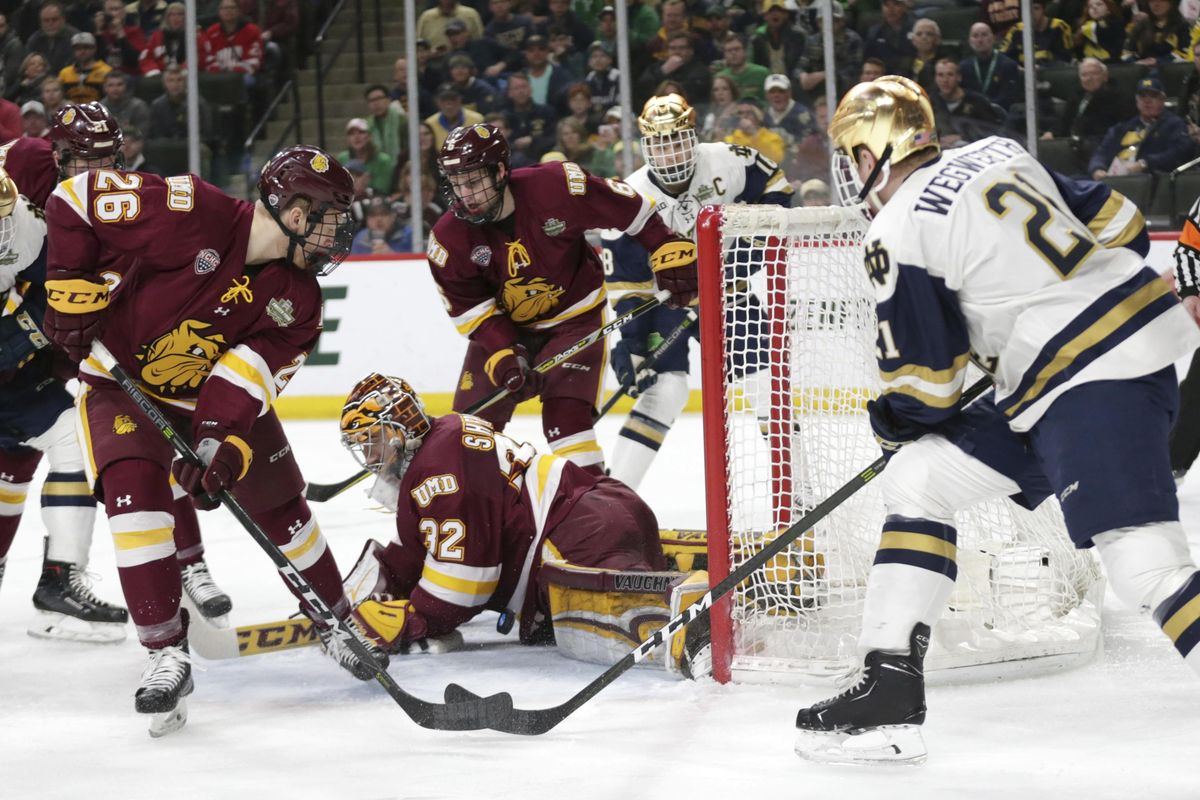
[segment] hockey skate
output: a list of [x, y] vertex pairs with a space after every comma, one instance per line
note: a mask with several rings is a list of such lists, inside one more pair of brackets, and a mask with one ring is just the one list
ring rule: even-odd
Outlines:
[[192, 605], [208, 624], [220, 628], [229, 628], [228, 615], [232, 609], [232, 599], [217, 586], [212, 578], [205, 561], [202, 559], [180, 569], [183, 588]]
[[37, 619], [28, 629], [29, 635], [40, 638], [97, 643], [115, 643], [125, 640], [128, 615], [126, 609], [102, 601], [93, 594], [87, 574], [79, 565], [47, 559], [32, 599], [37, 613]]
[[[322, 623], [314, 621], [316, 626], [322, 651], [331, 657], [343, 668], [362, 681], [374, 679], [376, 672], [374, 666], [363, 662], [340, 638], [340, 631], [327, 627]], [[361, 631], [353, 621], [347, 621], [351, 628], [355, 629], [359, 640], [373, 657], [379, 668], [386, 671], [389, 661], [387, 653]]]
[[140, 685], [135, 694], [135, 708], [137, 712], [152, 715], [149, 730], [150, 737], [159, 738], [182, 728], [187, 721], [186, 696], [191, 694], [194, 688], [188, 644], [186, 637], [175, 645], [148, 651], [149, 662], [142, 676]]
[[918, 623], [910, 636], [910, 655], [895, 655], [873, 650], [866, 655], [862, 672], [853, 686], [835, 697], [799, 711], [796, 724], [798, 732], [794, 751], [803, 758], [816, 762], [835, 764], [892, 764], [915, 765], [925, 761], [927, 752], [920, 730], [926, 711], [924, 696], [923, 659], [929, 643], [930, 627]]

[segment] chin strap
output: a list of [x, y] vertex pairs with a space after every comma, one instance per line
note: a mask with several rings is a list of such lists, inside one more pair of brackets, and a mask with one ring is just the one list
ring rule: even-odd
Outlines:
[[[867, 178], [857, 198], [859, 203], [864, 202], [873, 192], [873, 188], [876, 182], [885, 169], [889, 164], [890, 157], [893, 151], [892, 145], [888, 143], [876, 164]], [[885, 174], [884, 183], [886, 184], [887, 178]]]

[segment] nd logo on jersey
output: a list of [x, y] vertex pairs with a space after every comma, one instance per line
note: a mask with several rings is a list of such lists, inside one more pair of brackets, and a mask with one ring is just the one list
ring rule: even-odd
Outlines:
[[220, 354], [225, 341], [224, 336], [218, 333], [206, 335], [202, 332], [212, 326], [208, 323], [190, 319], [181, 323], [177, 328], [160, 336], [144, 348], [138, 359], [144, 363], [140, 373], [141, 381], [161, 392], [175, 393], [182, 389], [195, 389], [204, 381]]

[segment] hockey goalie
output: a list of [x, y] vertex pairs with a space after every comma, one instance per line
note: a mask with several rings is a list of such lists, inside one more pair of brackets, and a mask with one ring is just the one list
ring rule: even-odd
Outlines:
[[[341, 418], [342, 443], [377, 479], [370, 496], [395, 512], [396, 532], [386, 547], [369, 540], [348, 581], [356, 598], [355, 618], [376, 643], [394, 652], [425, 638], [444, 637], [485, 610], [500, 613], [500, 631], [507, 633], [518, 618], [520, 640], [527, 644], [557, 643], [565, 655], [598, 663], [614, 663], [708, 587], [706, 572], [668, 572], [653, 511], [627, 486], [497, 432], [486, 420], [464, 414], [427, 415], [415, 391], [401, 379], [372, 373], [357, 384], [346, 401]], [[707, 671], [707, 632], [694, 625], [672, 641], [668, 669], [692, 676]]]

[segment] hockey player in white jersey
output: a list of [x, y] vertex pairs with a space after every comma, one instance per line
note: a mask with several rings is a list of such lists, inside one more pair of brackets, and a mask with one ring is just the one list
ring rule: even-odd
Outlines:
[[126, 609], [104, 602], [92, 592], [86, 570], [97, 507], [84, 471], [84, 459], [76, 433], [73, 399], [58, 376], [55, 361], [59, 356], [39, 328], [45, 308], [46, 226], [41, 211], [23, 195], [4, 169], [0, 166], [0, 581], [4, 577], [6, 559], [22, 516], [31, 481], [44, 454], [50, 467], [41, 492], [41, 516], [48, 533], [43, 571], [32, 599], [38, 616], [28, 630], [34, 637], [104, 643], [124, 640], [128, 615]]
[[[642, 150], [647, 162], [625, 181], [655, 202], [658, 213], [671, 230], [694, 240], [698, 213], [704, 205], [755, 203], [791, 206], [792, 189], [776, 164], [751, 147], [721, 143], [697, 143], [694, 109], [678, 94], [650, 97], [638, 119]], [[617, 439], [610, 464], [610, 474], [636, 490], [688, 398], [687, 376], [689, 367], [688, 337], [679, 338], [658, 357], [652, 368], [643, 368], [643, 362], [687, 318], [688, 310], [661, 307], [622, 327], [620, 341], [612, 347], [611, 362], [618, 379], [637, 400]], [[619, 314], [653, 296], [654, 284], [646, 250], [632, 237], [603, 238], [606, 287]], [[755, 335], [763, 319], [755, 296], [746, 292], [744, 304], [727, 309], [727, 322]], [[760, 369], [753, 356], [756, 348], [745, 348], [730, 367], [739, 378]], [[751, 262], [728, 266], [748, 278], [758, 267]], [[754, 258], [752, 251], [739, 249], [745, 260]]]
[[[869, 407], [871, 424], [886, 453], [895, 452], [880, 479], [887, 517], [867, 586], [859, 648], [865, 662], [857, 682], [844, 693], [798, 712], [796, 752], [813, 760], [920, 762], [927, 754], [919, 729], [925, 718], [923, 659], [933, 627], [946, 606], [956, 578], [954, 511], [1002, 494], [1032, 507], [1054, 493], [1061, 504], [1069, 535], [1077, 547], [1096, 547], [1114, 591], [1127, 605], [1151, 613], [1189, 665], [1200, 672], [1200, 579], [1180, 524], [1167, 440], [1179, 401], [1173, 363], [1200, 345], [1200, 331], [1164, 281], [1143, 263], [1148, 243], [1141, 214], [1127, 199], [1097, 183], [1072, 181], [1050, 172], [1013, 141], [993, 137], [941, 154], [929, 100], [914, 82], [889, 76], [850, 89], [829, 125], [842, 196], [858, 195], [865, 184], [875, 213], [865, 239], [865, 266], [876, 293], [879, 330], [877, 353], [884, 391]], [[964, 409], [960, 400], [969, 359], [987, 366], [996, 388]]]

